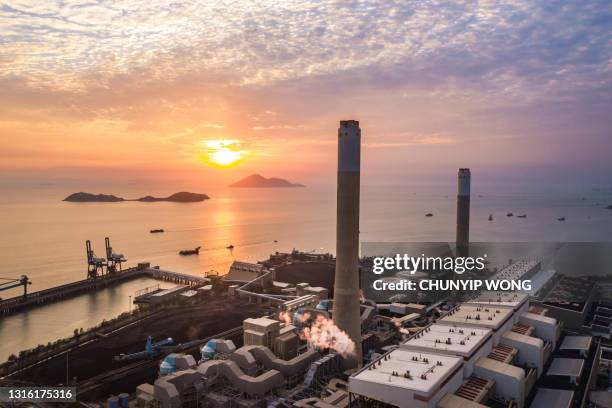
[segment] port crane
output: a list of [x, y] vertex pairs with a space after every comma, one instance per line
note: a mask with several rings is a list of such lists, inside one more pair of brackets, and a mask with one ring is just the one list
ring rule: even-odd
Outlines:
[[98, 270], [100, 270], [100, 275], [104, 274], [103, 273], [103, 268], [106, 264], [106, 259], [97, 257], [96, 256], [92, 248], [90, 240], [86, 240], [86, 250], [88, 265], [88, 273], [87, 277], [94, 279], [98, 277]]
[[127, 361], [137, 359], [152, 359], [156, 357], [162, 353], [167, 350], [171, 350], [176, 347], [171, 345], [175, 342], [172, 338], [168, 338], [157, 342], [153, 342], [152, 336], [148, 336], [145, 346], [145, 350], [140, 352], [128, 354], [123, 353], [114, 357], [114, 361]]
[[127, 261], [122, 253], [120, 254], [113, 252], [113, 249], [110, 243], [110, 240], [107, 236], [105, 239], [106, 254], [107, 264], [106, 263], [107, 268], [107, 272], [117, 272], [117, 265], [119, 265], [119, 270], [121, 270], [121, 264]]
[[0, 291], [8, 290], [16, 287], [23, 286], [23, 299], [27, 298], [27, 286], [32, 283], [25, 274], [18, 278], [4, 278], [0, 277], [0, 281], [4, 281], [0, 285]]

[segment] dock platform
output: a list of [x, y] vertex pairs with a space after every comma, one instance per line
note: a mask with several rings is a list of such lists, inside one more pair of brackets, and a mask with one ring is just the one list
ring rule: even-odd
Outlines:
[[113, 273], [100, 276], [94, 279], [90, 278], [34, 292], [28, 293], [27, 297], [19, 296], [6, 299], [0, 301], [0, 316], [7, 315], [28, 308], [60, 300], [67, 297], [113, 285], [132, 279], [139, 277], [150, 277], [154, 279], [166, 281], [188, 286], [196, 286], [209, 284], [211, 279], [149, 267], [148, 264], [139, 264], [138, 266], [129, 268]]

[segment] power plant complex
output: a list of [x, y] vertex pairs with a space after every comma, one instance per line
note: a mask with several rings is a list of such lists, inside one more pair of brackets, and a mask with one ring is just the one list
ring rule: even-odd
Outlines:
[[[536, 408], [602, 406], [606, 394], [596, 394], [597, 382], [612, 361], [612, 347], [606, 352], [604, 323], [612, 324], [612, 302], [595, 302], [592, 293], [603, 289], [590, 284], [583, 299], [567, 304], [548, 298], [562, 278], [543, 267], [540, 259], [517, 259], [500, 270], [488, 271], [487, 279], [531, 279], [539, 284], [536, 291], [480, 292], [458, 301], [443, 296], [434, 302], [376, 302], [363, 297], [360, 290], [360, 269], [364, 262], [359, 253], [361, 133], [358, 120], [342, 120], [338, 132], [336, 255], [298, 252], [278, 253], [257, 264], [235, 261], [226, 276], [208, 276], [169, 290], [144, 290], [134, 300], [142, 308], [140, 320], [128, 322], [143, 332], [156, 325], [143, 319], [156, 319], [163, 313], [189, 313], [190, 308], [219, 307], [218, 321], [240, 317], [241, 325], [183, 342], [171, 339], [147, 340], [144, 352], [141, 346], [117, 354], [111, 366], [90, 378], [62, 379], [62, 384], [76, 385], [82, 407], [140, 408], [331, 407], [472, 408]], [[471, 170], [462, 167], [458, 172], [456, 243], [458, 256], [467, 256], [469, 245]], [[121, 341], [114, 336], [122, 330], [114, 326], [111, 334], [98, 333], [81, 347], [107, 341], [102, 349], [115, 351]], [[163, 279], [185, 279], [180, 275], [143, 265], [140, 269]], [[24, 363], [3, 374], [3, 381], [24, 381]], [[112, 270], [120, 277], [123, 255], [114, 254], [107, 239], [108, 256], [114, 261]], [[90, 275], [97, 275], [96, 259], [88, 244]], [[45, 374], [36, 367], [28, 373]], [[597, 323], [589, 323], [594, 312]]]

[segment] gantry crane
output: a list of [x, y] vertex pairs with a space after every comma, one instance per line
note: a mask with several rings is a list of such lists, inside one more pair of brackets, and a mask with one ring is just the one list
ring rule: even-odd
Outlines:
[[107, 272], [117, 272], [117, 265], [119, 265], [119, 270], [121, 270], [121, 264], [126, 261], [124, 255], [113, 252], [113, 249], [111, 245], [108, 237], [106, 237], [105, 240], [106, 253], [107, 265], [106, 263], [107, 268]]
[[4, 278], [0, 277], [0, 281], [5, 281], [2, 283], [0, 283], [0, 291], [8, 290], [16, 287], [23, 286], [23, 299], [27, 298], [27, 286], [31, 284], [31, 282], [26, 275], [23, 275], [19, 278]]
[[103, 269], [106, 264], [106, 259], [97, 257], [92, 249], [90, 240], [86, 240], [86, 249], [88, 265], [88, 273], [87, 277], [94, 279], [98, 277], [98, 270], [100, 270], [100, 275], [102, 275], [104, 271]]

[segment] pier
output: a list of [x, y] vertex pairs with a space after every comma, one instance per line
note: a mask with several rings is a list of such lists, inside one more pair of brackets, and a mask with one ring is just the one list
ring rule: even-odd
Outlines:
[[34, 292], [28, 293], [27, 296], [19, 296], [6, 299], [0, 301], [0, 316], [9, 314], [32, 307], [64, 299], [68, 297], [120, 283], [132, 279], [139, 277], [151, 277], [151, 278], [188, 286], [195, 286], [208, 284], [210, 279], [203, 277], [194, 276], [150, 267], [149, 263], [142, 263], [137, 266], [107, 274], [70, 283]]

